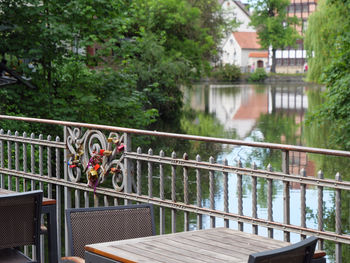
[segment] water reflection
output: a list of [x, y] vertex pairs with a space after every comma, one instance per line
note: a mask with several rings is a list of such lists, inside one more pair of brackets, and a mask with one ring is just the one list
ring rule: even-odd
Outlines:
[[[185, 131], [192, 134], [239, 139], [249, 141], [259, 141], [316, 147], [326, 147], [327, 132], [311, 126], [304, 126], [303, 122], [309, 108], [313, 108], [322, 102], [320, 88], [312, 85], [280, 85], [199, 85], [184, 89], [185, 109], [195, 112], [197, 117], [183, 122], [187, 123], [187, 127], [191, 127], [190, 131], [185, 128]], [[337, 171], [344, 175], [344, 180], [350, 180], [348, 171], [349, 163], [347, 159], [308, 154], [297, 152], [290, 152], [289, 172], [293, 174], [300, 174], [301, 169], [305, 169], [307, 176], [315, 176], [321, 168], [327, 178], [333, 178]], [[216, 161], [220, 163], [227, 158], [229, 165], [236, 165], [239, 159], [246, 166], [250, 166], [253, 161], [261, 169], [265, 169], [270, 163], [275, 171], [281, 171], [281, 152], [276, 150], [262, 149], [256, 149], [244, 146], [230, 146], [224, 145], [216, 155]], [[306, 226], [317, 229], [317, 189], [309, 186], [306, 191], [307, 220]], [[273, 185], [273, 221], [283, 222], [283, 187], [282, 182], [275, 181]], [[300, 211], [300, 184], [292, 183], [290, 193], [291, 203], [291, 224], [300, 225], [301, 216]], [[325, 229], [334, 230], [334, 191], [325, 189], [324, 191]], [[267, 181], [261, 178], [258, 182], [258, 217], [267, 219]], [[247, 177], [243, 183], [243, 215], [252, 215], [252, 206], [250, 181]], [[229, 175], [230, 212], [237, 213], [238, 199], [236, 192], [236, 175]], [[342, 212], [344, 233], [350, 232], [349, 207], [345, 205]], [[215, 200], [217, 209], [223, 210], [222, 188]], [[328, 255], [333, 255], [334, 246], [326, 244]], [[300, 240], [300, 235], [291, 234], [291, 241], [296, 242]], [[283, 233], [275, 230], [275, 238], [283, 239]], [[214, 134], [210, 134], [205, 126], [216, 127]], [[344, 246], [343, 254], [350, 255], [350, 246]], [[259, 234], [267, 235], [267, 229], [260, 228]], [[345, 204], [350, 200], [348, 193], [344, 193]], [[222, 175], [216, 174], [219, 188]], [[217, 226], [223, 226], [223, 220], [217, 220]], [[251, 231], [251, 226], [246, 225], [245, 231]], [[209, 218], [204, 222], [209, 228]], [[201, 121], [204, 113], [206, 122]], [[206, 134], [200, 133], [204, 130], [208, 131]], [[209, 124], [211, 118], [213, 125]], [[237, 223], [232, 225], [237, 228]], [[207, 199], [204, 204], [208, 203]]]

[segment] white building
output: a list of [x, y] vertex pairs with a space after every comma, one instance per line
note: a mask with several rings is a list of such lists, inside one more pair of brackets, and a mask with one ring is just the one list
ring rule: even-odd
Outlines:
[[221, 0], [220, 2], [226, 19], [236, 19], [240, 24], [236, 31], [237, 32], [230, 33], [223, 42], [222, 47], [222, 52], [220, 60], [222, 64], [234, 64], [241, 67], [242, 72], [249, 71], [253, 68], [262, 67], [266, 67], [268, 64], [268, 55], [267, 51], [261, 49], [255, 29], [249, 25], [250, 21], [250, 13], [242, 2], [229, 0]]

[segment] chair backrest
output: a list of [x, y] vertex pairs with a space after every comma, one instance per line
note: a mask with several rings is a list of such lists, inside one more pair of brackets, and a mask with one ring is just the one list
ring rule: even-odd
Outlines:
[[37, 250], [37, 257], [40, 257], [40, 248], [39, 244], [40, 238], [40, 220], [43, 192], [41, 191], [30, 191], [32, 192], [27, 192], [4, 195], [0, 195], [0, 249], [16, 247], [27, 245], [35, 245]]
[[310, 237], [292, 245], [277, 249], [256, 253], [250, 255], [249, 258], [248, 263], [310, 263], [312, 259], [315, 249], [316, 244], [318, 239], [317, 237]]
[[117, 206], [107, 207], [87, 208], [67, 209], [66, 213], [71, 256], [84, 257], [84, 246], [89, 244], [114, 241], [155, 235], [155, 229], [153, 211], [153, 206], [150, 204], [141, 204], [137, 205]]

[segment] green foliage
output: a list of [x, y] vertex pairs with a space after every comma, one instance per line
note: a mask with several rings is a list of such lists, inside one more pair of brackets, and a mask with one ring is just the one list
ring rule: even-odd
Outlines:
[[218, 81], [235, 81], [240, 79], [241, 73], [240, 69], [238, 66], [231, 64], [225, 64], [223, 67], [221, 64], [221, 66], [214, 68], [211, 74], [211, 77]]
[[322, 82], [323, 72], [335, 57], [335, 48], [337, 41], [337, 37], [345, 33], [344, 23], [347, 16], [348, 18], [347, 10], [342, 2], [335, 4], [330, 3], [328, 0], [322, 0], [318, 2], [317, 11], [310, 16], [308, 20], [308, 28], [305, 37], [305, 45], [308, 55], [308, 65], [309, 67], [307, 75], [307, 80], [315, 82]]
[[[224, 29], [232, 29], [233, 23], [225, 23], [221, 13], [221, 7], [216, 0], [204, 1], [146, 0], [88, 1], [78, 0], [70, 1], [60, 0], [52, 1], [22, 0], [13, 5], [13, 1], [0, 1], [0, 19], [1, 23], [0, 36], [1, 55], [5, 55], [13, 61], [24, 59], [35, 64], [35, 72], [29, 70], [26, 64], [16, 65], [17, 70], [32, 78], [32, 82], [37, 86], [37, 90], [30, 90], [14, 86], [1, 90], [2, 95], [7, 103], [0, 105], [2, 113], [24, 115], [36, 117], [71, 120], [137, 127], [147, 127], [157, 118], [166, 121], [179, 121], [182, 98], [179, 86], [201, 75], [207, 69], [209, 64], [207, 60], [216, 54], [216, 48], [223, 35]], [[96, 55], [84, 55], [86, 48], [93, 45], [97, 47]], [[96, 70], [89, 69], [86, 65], [94, 66]]]
[[287, 8], [290, 3], [290, 0], [259, 0], [257, 1], [251, 1], [251, 4], [254, 9], [250, 24], [256, 28], [261, 46], [266, 49], [272, 46], [273, 59], [272, 63], [271, 72], [275, 72], [276, 59], [275, 55], [277, 49], [283, 49], [288, 46], [292, 46], [296, 44], [296, 40], [300, 38], [300, 36], [296, 30], [294, 25], [298, 25], [298, 18], [294, 16], [292, 17], [288, 15]]
[[[235, 138], [236, 134], [232, 131], [225, 131], [224, 126], [220, 122], [220, 121], [213, 116], [202, 112], [191, 110], [186, 108], [183, 115], [181, 119], [181, 127], [183, 131], [187, 134], [202, 136], [216, 137], [231, 138]], [[189, 150], [188, 154], [194, 158], [199, 153], [203, 160], [208, 160], [210, 156], [214, 156], [218, 153], [222, 151], [222, 146], [219, 144], [195, 141], [191, 141], [187, 148]]]
[[178, 0], [137, 0], [132, 2], [130, 13], [132, 19], [128, 33], [133, 32], [134, 35], [139, 35], [140, 32], [152, 33], [162, 39], [162, 44], [170, 56], [181, 57], [189, 62], [188, 66], [193, 77], [199, 77], [202, 72], [208, 68], [208, 60], [217, 54], [217, 48], [223, 36], [224, 30], [232, 30], [236, 23], [228, 22], [222, 18], [221, 6], [216, 0], [202, 1]]
[[254, 82], [260, 82], [265, 80], [268, 76], [264, 68], [257, 68], [254, 72], [250, 74], [248, 80]]
[[[327, 2], [327, 5], [331, 5], [342, 6], [345, 11], [339, 12], [338, 15], [341, 15], [341, 19], [335, 16], [333, 22], [338, 21], [342, 21], [342, 25], [343, 29], [341, 34], [337, 36], [336, 40], [333, 42], [331, 60], [329, 65], [324, 71], [324, 77], [323, 77], [326, 87], [325, 101], [320, 107], [314, 110], [312, 114], [308, 118], [308, 124], [316, 125], [316, 127], [327, 127], [331, 135], [330, 138], [330, 147], [346, 150], [350, 150], [350, 118], [349, 114], [350, 110], [350, 93], [349, 89], [350, 83], [350, 71], [349, 67], [350, 59], [350, 21], [349, 17], [350, 11], [350, 1], [334, 1], [332, 2]], [[324, 7], [328, 9], [329, 7]]]

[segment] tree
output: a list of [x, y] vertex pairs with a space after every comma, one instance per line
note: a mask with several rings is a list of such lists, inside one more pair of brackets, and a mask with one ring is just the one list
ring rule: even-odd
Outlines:
[[[317, 67], [321, 69], [322, 78], [316, 75], [315, 79], [320, 79], [326, 86], [326, 91], [324, 97], [324, 101], [318, 109], [314, 110], [308, 118], [308, 121], [322, 127], [327, 127], [331, 134], [330, 147], [346, 150], [350, 150], [350, 92], [349, 88], [350, 84], [350, 25], [350, 1], [333, 0], [321, 5], [317, 15], [320, 18], [311, 20], [311, 27], [308, 36], [312, 38], [313, 36], [323, 35], [323, 37], [307, 40], [313, 43], [310, 47], [315, 47], [312, 67]], [[321, 34], [312, 34], [316, 27], [312, 24], [323, 19], [329, 23], [323, 24], [317, 30], [321, 30]], [[333, 32], [329, 32], [330, 29], [334, 30], [336, 35], [334, 40], [332, 40], [328, 43], [324, 43], [324, 37], [333, 35]], [[326, 54], [331, 59], [319, 59], [319, 57]], [[328, 53], [320, 53], [316, 51], [326, 51], [328, 48]], [[327, 13], [323, 9], [336, 11]], [[326, 61], [329, 65], [324, 65]]]
[[308, 56], [308, 65], [309, 67], [307, 75], [307, 79], [310, 81], [319, 83], [323, 81], [322, 78], [324, 71], [334, 58], [335, 54], [335, 45], [337, 41], [337, 37], [345, 33], [344, 20], [347, 16], [346, 14], [347, 10], [343, 4], [333, 4], [326, 0], [320, 0], [318, 3], [316, 12], [312, 13], [308, 19], [308, 28], [305, 35], [305, 45]]
[[[200, 77], [209, 64], [208, 58], [216, 52], [216, 46], [220, 41], [222, 29], [226, 26], [220, 14], [220, 5], [214, 0], [208, 1], [204, 4], [187, 0], [121, 0], [111, 1], [75, 0], [71, 1], [63, 0], [45, 1], [31, 0], [0, 1], [0, 20], [2, 24], [0, 28], [0, 45], [6, 57], [12, 57], [10, 64], [32, 78], [32, 82], [36, 84], [37, 90], [26, 90], [16, 91], [29, 99], [23, 102], [14, 101], [10, 96], [5, 96], [13, 105], [12, 110], [24, 115], [26, 109], [32, 109], [26, 114], [39, 117], [73, 120], [79, 116], [79, 120], [89, 122], [104, 121], [109, 124], [125, 124], [137, 127], [146, 127], [158, 118], [164, 121], [178, 121], [181, 113], [182, 100], [180, 85]], [[35, 73], [24, 64], [19, 65], [16, 61], [25, 59], [35, 63]], [[85, 55], [86, 47], [96, 45], [98, 49], [94, 56]], [[110, 108], [104, 108], [105, 100], [111, 103]], [[104, 114], [103, 109], [116, 112]], [[210, 15], [209, 9], [217, 12]], [[95, 70], [89, 69], [87, 65], [93, 66]]]
[[300, 38], [300, 36], [295, 28], [298, 24], [298, 20], [296, 16], [292, 17], [288, 15], [287, 8], [290, 3], [289, 0], [259, 0], [250, 2], [254, 10], [252, 15], [250, 24], [256, 28], [260, 45], [265, 49], [272, 48], [272, 63], [271, 72], [276, 72], [276, 50], [285, 48], [296, 44], [296, 40]]

